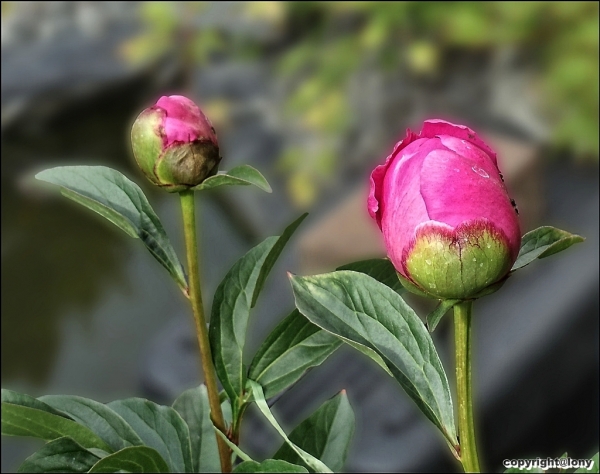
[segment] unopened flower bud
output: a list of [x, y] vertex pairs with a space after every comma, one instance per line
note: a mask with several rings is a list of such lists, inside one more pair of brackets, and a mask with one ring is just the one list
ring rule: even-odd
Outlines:
[[179, 192], [198, 185], [210, 176], [216, 174], [220, 160], [218, 143], [216, 133], [209, 120], [195, 103], [184, 96], [162, 96], [155, 105], [142, 111], [133, 125], [131, 135], [133, 152], [138, 165], [149, 180], [169, 192]]
[[477, 297], [498, 287], [508, 273], [519, 252], [521, 237], [518, 218], [499, 171], [495, 153], [469, 128], [440, 120], [427, 120], [419, 136], [409, 130], [406, 138], [398, 143], [385, 163], [374, 170], [371, 176], [371, 190], [368, 202], [368, 210], [382, 231], [388, 255], [400, 275], [421, 292], [440, 299], [467, 299]]

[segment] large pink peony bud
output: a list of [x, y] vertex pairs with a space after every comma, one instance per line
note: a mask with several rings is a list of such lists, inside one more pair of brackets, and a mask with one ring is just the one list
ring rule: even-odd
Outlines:
[[368, 209], [382, 231], [388, 255], [399, 274], [423, 292], [440, 299], [466, 299], [475, 297], [487, 288], [504, 279], [518, 255], [521, 238], [518, 218], [498, 168], [495, 154], [470, 128], [440, 120], [426, 120], [419, 136], [407, 129], [407, 138], [397, 143], [387, 161], [372, 172]]
[[139, 166], [150, 181], [170, 192], [179, 192], [202, 183], [208, 177], [216, 174], [220, 158], [216, 133], [209, 120], [195, 103], [186, 97], [174, 95], [161, 97], [155, 105], [142, 111], [133, 125], [131, 135], [133, 153]]

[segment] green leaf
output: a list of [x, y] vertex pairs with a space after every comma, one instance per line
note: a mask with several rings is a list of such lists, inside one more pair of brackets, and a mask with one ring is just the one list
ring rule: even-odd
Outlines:
[[49, 441], [64, 437], [70, 437], [85, 448], [98, 448], [108, 452], [112, 452], [111, 448], [99, 437], [88, 428], [83, 426], [62, 414], [45, 403], [23, 394], [2, 389], [1, 418], [2, 434], [10, 436], [27, 436], [39, 438]]
[[117, 171], [103, 166], [66, 166], [45, 170], [36, 175], [37, 179], [60, 186], [63, 195], [96, 212], [110, 221], [134, 238], [140, 238], [150, 252], [169, 273], [183, 291], [187, 294], [187, 284], [183, 268], [171, 244], [160, 220], [152, 208], [139, 186]]
[[232, 407], [235, 411], [237, 406], [235, 402], [242, 394], [245, 382], [245, 371], [242, 359], [250, 310], [254, 305], [267, 276], [288, 240], [307, 214], [304, 214], [285, 229], [280, 237], [270, 237], [252, 249], [234, 264], [217, 289], [214, 297], [209, 332], [210, 341], [217, 374], [232, 403]]
[[438, 306], [430, 313], [428, 315], [426, 319], [427, 323], [428, 331], [433, 332], [444, 315], [455, 305], [461, 301], [459, 300], [441, 300]]
[[80, 424], [87, 427], [101, 438], [115, 451], [134, 445], [143, 445], [142, 441], [132, 428], [116, 413], [104, 404], [98, 402], [93, 400], [77, 396], [55, 395], [49, 395], [38, 398], [39, 400], [62, 412], [67, 414], [73, 419]]
[[235, 444], [229, 440], [227, 436], [224, 434], [213, 424], [213, 427], [218, 436], [223, 440], [232, 451], [234, 453], [243, 461], [254, 461], [245, 453]]
[[588, 469], [584, 467], [579, 468], [573, 472], [578, 473], [595, 473], [597, 474], [599, 471], [599, 453], [597, 452], [596, 454], [592, 456], [591, 460], [593, 461], [593, 464], [589, 470]]
[[261, 173], [250, 165], [240, 165], [227, 172], [222, 172], [214, 176], [208, 178], [201, 184], [192, 189], [196, 191], [201, 191], [215, 188], [220, 186], [231, 185], [253, 185], [268, 193], [273, 192], [267, 181]]
[[389, 287], [393, 290], [400, 294], [402, 294], [405, 290], [392, 263], [389, 259], [386, 258], [382, 259], [371, 259], [359, 261], [341, 266], [336, 269], [337, 271], [346, 270], [362, 273], [368, 275]]
[[291, 314], [281, 321], [267, 337], [256, 353], [248, 371], [248, 377], [262, 385], [266, 397], [270, 398], [298, 381], [309, 368], [319, 365], [341, 345], [342, 341], [311, 323], [298, 310], [294, 310]]
[[308, 472], [306, 468], [280, 460], [268, 459], [260, 463], [255, 461], [245, 461], [239, 464], [233, 471], [235, 473], [306, 473]]
[[[307, 369], [319, 365], [341, 345], [342, 341], [338, 338], [320, 329], [295, 310], [291, 314], [278, 324], [265, 340], [254, 357], [249, 370], [249, 378], [261, 384], [267, 399], [286, 389], [300, 379]], [[404, 291], [393, 266], [388, 259], [372, 259], [355, 262], [338, 268], [339, 269], [352, 270], [367, 274], [380, 281], [399, 293]], [[385, 365], [381, 360], [380, 364], [387, 370]], [[358, 350], [366, 350], [363, 345]]]
[[[353, 411], [349, 403], [346, 393], [343, 391], [326, 402], [310, 416], [302, 422], [290, 433], [289, 438], [292, 442], [320, 460], [328, 466], [335, 472], [340, 472], [344, 465], [355, 427], [355, 420]], [[292, 450], [288, 444], [283, 444], [273, 456], [274, 459], [282, 459], [295, 464], [303, 464], [302, 459]]]
[[340, 271], [332, 273], [309, 277], [291, 277], [297, 307], [308, 319], [325, 330], [366, 347], [377, 354], [383, 361], [395, 378], [422, 411], [442, 432], [452, 447], [456, 449], [457, 441], [451, 397], [447, 378], [432, 340], [424, 325], [415, 313], [396, 292], [366, 275], [349, 271]]
[[193, 472], [220, 472], [221, 469], [216, 437], [210, 417], [210, 409], [206, 386], [201, 384], [199, 387], [186, 390], [177, 398], [173, 404], [173, 408], [178, 412], [189, 427], [191, 445]]
[[[400, 276], [389, 259], [385, 258], [383, 259], [371, 259], [359, 261], [341, 266], [336, 269], [338, 271], [345, 270], [363, 273], [386, 285], [399, 294], [403, 294], [406, 290], [402, 283]], [[338, 335], [340, 339], [373, 360], [391, 376], [393, 376], [381, 357], [373, 350], [361, 344]]]
[[[268, 275], [272, 269], [284, 248], [291, 237], [302, 222], [307, 217], [308, 213], [305, 213], [285, 228], [280, 237], [271, 237], [273, 240], [273, 244], [262, 264], [252, 293], [251, 307], [254, 307]], [[265, 244], [269, 239], [262, 243]]]
[[168, 473], [177, 471], [170, 471], [169, 467], [165, 461], [156, 450], [146, 446], [134, 446], [125, 448], [98, 461], [89, 471], [91, 473], [111, 473], [118, 472], [147, 473]]
[[262, 413], [283, 438], [290, 447], [310, 469], [320, 473], [327, 473], [332, 472], [323, 462], [318, 459], [294, 444], [289, 438], [273, 416], [266, 402], [262, 388], [258, 383], [249, 379], [248, 381], [248, 388], [252, 391], [252, 395], [259, 409]]
[[60, 437], [46, 444], [39, 450], [27, 458], [19, 467], [18, 472], [31, 473], [58, 472], [88, 472], [91, 467], [100, 459], [70, 438], [66, 437]]
[[73, 419], [63, 412], [52, 407], [46, 403], [28, 395], [6, 389], [1, 389], [1, 402], [6, 403], [23, 406], [39, 410], [69, 419]]
[[128, 423], [147, 446], [155, 449], [166, 462], [172, 472], [192, 472], [193, 467], [189, 429], [187, 425], [177, 411], [171, 407], [161, 406], [153, 402], [139, 398], [132, 398], [110, 402], [108, 406], [117, 413]]
[[342, 336], [338, 336], [341, 340], [365, 355], [371, 359], [379, 365], [386, 373], [392, 377], [394, 376], [390, 370], [381, 356], [374, 350], [364, 345], [343, 337]]
[[514, 271], [527, 265], [537, 258], [544, 258], [564, 250], [575, 244], [586, 240], [582, 237], [550, 226], [544, 226], [536, 229], [525, 234], [522, 239], [521, 246], [518, 256], [511, 270]]

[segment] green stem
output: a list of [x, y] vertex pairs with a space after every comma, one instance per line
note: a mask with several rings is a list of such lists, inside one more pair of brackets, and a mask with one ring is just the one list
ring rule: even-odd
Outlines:
[[[196, 227], [195, 220], [195, 197], [193, 191], [184, 191], [180, 193], [183, 218], [189, 278], [189, 295], [194, 315], [205, 383], [207, 388], [212, 421], [221, 432], [226, 433], [226, 427], [219, 398], [216, 374], [212, 358], [204, 312], [201, 289]], [[215, 433], [219, 451], [222, 472], [227, 473], [232, 470], [230, 449], [222, 439]]]
[[471, 365], [472, 355], [472, 334], [471, 330], [472, 308], [472, 301], [465, 301], [454, 306], [455, 349], [456, 363], [456, 382], [458, 402], [458, 424], [461, 461], [465, 472], [480, 472], [480, 469], [476, 446], [473, 416], [472, 383], [472, 369]]

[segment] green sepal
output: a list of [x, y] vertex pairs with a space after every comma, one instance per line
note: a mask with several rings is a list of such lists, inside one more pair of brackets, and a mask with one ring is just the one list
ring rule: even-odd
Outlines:
[[194, 191], [201, 191], [210, 190], [218, 187], [225, 186], [253, 185], [266, 192], [271, 193], [272, 189], [264, 176], [256, 169], [249, 165], [239, 165], [226, 172], [221, 172], [209, 177], [201, 184], [193, 188]]
[[486, 221], [476, 221], [461, 225], [452, 231], [437, 225], [425, 225], [417, 231], [414, 243], [409, 250], [403, 263], [406, 273], [414, 284], [418, 285], [422, 291], [438, 299], [473, 299], [479, 293], [506, 275], [510, 269], [511, 261], [509, 244], [504, 234]]
[[397, 273], [398, 277], [403, 287], [408, 291], [419, 296], [436, 299], [435, 297], [425, 292], [408, 279], [398, 272]]
[[138, 117], [132, 126], [131, 135], [131, 140], [134, 157], [139, 167], [147, 178], [155, 185], [161, 185], [155, 173], [155, 164], [162, 152], [162, 139], [159, 132], [164, 113], [157, 109], [145, 109]]
[[426, 325], [429, 331], [429, 332], [433, 332], [441, 320], [444, 315], [455, 305], [461, 302], [460, 300], [441, 300], [438, 306], [430, 313], [428, 315], [426, 319]]
[[549, 226], [543, 226], [529, 232], [522, 237], [521, 246], [518, 256], [511, 270], [513, 272], [527, 265], [536, 259], [544, 258], [564, 250], [577, 243], [583, 242], [586, 238]]

